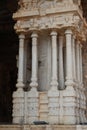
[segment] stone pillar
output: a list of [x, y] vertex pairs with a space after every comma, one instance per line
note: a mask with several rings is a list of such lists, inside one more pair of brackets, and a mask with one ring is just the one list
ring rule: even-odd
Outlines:
[[76, 93], [74, 87], [73, 80], [72, 65], [72, 30], [68, 29], [65, 31], [66, 43], [66, 83], [65, 81], [66, 89], [64, 91], [63, 95], [65, 100], [64, 101], [64, 124], [76, 124]]
[[24, 43], [25, 35], [24, 34], [20, 34], [19, 37], [19, 59], [18, 74], [18, 78], [16, 86], [17, 87], [17, 91], [13, 93], [13, 123], [23, 123], [24, 115], [24, 90], [23, 92], [24, 85], [23, 81], [24, 75], [23, 76], [24, 66], [24, 62], [23, 64], [24, 58]]
[[71, 30], [67, 30], [65, 31], [66, 39], [66, 83], [65, 81], [66, 87], [72, 88], [73, 84], [73, 80], [72, 67], [72, 44], [71, 46], [72, 40], [71, 42], [72, 35], [72, 31]]
[[76, 49], [76, 54], [77, 66], [76, 64], [77, 69], [76, 67], [77, 73], [77, 80], [79, 84], [80, 78], [80, 57], [79, 59], [80, 51], [79, 46], [80, 42], [78, 41], [77, 40]]
[[72, 62], [73, 74], [73, 79], [76, 84], [76, 63], [75, 50], [75, 36], [72, 36]]
[[38, 36], [37, 32], [33, 32], [31, 36], [32, 40], [32, 69], [31, 84], [30, 82], [31, 89], [28, 93], [28, 121], [26, 121], [30, 124], [33, 124], [34, 121], [38, 121], [39, 119], [39, 94], [37, 90], [38, 84], [37, 77], [38, 63], [37, 47], [38, 42], [37, 41]]
[[63, 36], [59, 36], [59, 89], [62, 90], [65, 88], [64, 78], [64, 74], [63, 63]]
[[49, 111], [48, 116], [48, 120], [50, 124], [58, 124], [59, 122], [59, 92], [57, 86], [58, 86], [57, 77], [57, 32], [56, 31], [52, 31], [51, 33], [52, 45], [52, 75], [51, 88], [48, 92], [48, 107]]
[[51, 33], [52, 43], [52, 79], [51, 83], [52, 89], [56, 89], [57, 90], [58, 83], [57, 80], [58, 80], [57, 77], [57, 32], [56, 31], [52, 31]]
[[38, 64], [38, 60], [37, 56], [38, 58], [37, 53], [37, 41], [38, 35], [35, 31], [34, 34], [33, 32], [31, 36], [32, 40], [32, 72], [31, 81], [30, 85], [32, 89], [35, 88], [39, 87], [38, 86], [37, 79], [37, 71], [38, 67], [37, 69], [38, 66], [37, 62]]

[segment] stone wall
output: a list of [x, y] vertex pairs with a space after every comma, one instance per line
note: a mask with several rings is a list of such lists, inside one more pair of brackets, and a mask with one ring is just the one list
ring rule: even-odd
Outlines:
[[[83, 79], [85, 91], [86, 97], [87, 99], [87, 43], [83, 43], [83, 55], [82, 53], [83, 57]], [[87, 110], [86, 112], [86, 117], [87, 115]]]

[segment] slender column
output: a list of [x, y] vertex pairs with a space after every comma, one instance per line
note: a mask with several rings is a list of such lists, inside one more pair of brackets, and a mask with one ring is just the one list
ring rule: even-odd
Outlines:
[[83, 76], [82, 63], [82, 45], [80, 43], [80, 69], [81, 73], [80, 71], [81, 74], [80, 77], [81, 75], [80, 80], [82, 85], [83, 83]]
[[37, 78], [37, 70], [38, 62], [37, 58], [38, 60], [37, 55], [37, 40], [38, 36], [36, 32], [34, 32], [34, 34], [33, 32], [31, 36], [32, 38], [32, 74], [30, 86], [33, 88], [34, 88], [38, 87]]
[[73, 79], [75, 83], [76, 79], [76, 63], [75, 50], [75, 36], [73, 36], [72, 39], [72, 56], [73, 62], [72, 60], [73, 67], [72, 65], [73, 69]]
[[62, 91], [65, 87], [64, 86], [64, 75], [63, 62], [63, 36], [59, 36], [59, 86]]
[[28, 108], [29, 108], [28, 112], [27, 116], [28, 114], [28, 120], [26, 121], [30, 124], [33, 124], [34, 121], [38, 121], [39, 119], [39, 92], [37, 90], [38, 85], [37, 76], [38, 65], [38, 61], [37, 46], [38, 42], [37, 41], [38, 36], [37, 32], [33, 32], [31, 36], [32, 40], [32, 69], [31, 84], [30, 82], [31, 89], [28, 93], [28, 101], [27, 99], [28, 103]]
[[56, 31], [52, 31], [51, 33], [52, 43], [52, 77], [51, 84], [51, 88], [48, 92], [48, 107], [49, 111], [48, 116], [48, 120], [50, 124], [58, 124], [59, 122], [59, 92], [57, 86], [58, 86], [57, 77], [57, 32]]
[[55, 88], [57, 89], [58, 84], [57, 79], [57, 32], [56, 31], [52, 31], [51, 33], [52, 41], [52, 79], [51, 84], [52, 88], [56, 89]]
[[13, 94], [13, 114], [12, 112], [13, 119], [13, 123], [21, 123], [21, 121], [24, 122], [24, 90], [23, 92], [24, 85], [23, 80], [24, 82], [24, 45], [25, 35], [24, 34], [20, 34], [19, 37], [19, 55], [18, 70], [18, 78], [16, 86], [17, 88], [17, 92], [16, 90]]
[[79, 84], [80, 78], [80, 62], [79, 53], [80, 55], [79, 50], [80, 52], [79, 47], [79, 43], [81, 42], [77, 41], [76, 48], [76, 59], [77, 63], [76, 67], [77, 71], [77, 80]]
[[[74, 88], [73, 76], [72, 67], [72, 30], [68, 29], [65, 31], [66, 39], [66, 83], [65, 81], [66, 88], [63, 94], [64, 97], [62, 98], [66, 99], [64, 102], [64, 110], [65, 108], [64, 115], [64, 119], [65, 117], [64, 122], [64, 124], [76, 124], [76, 92]], [[70, 111], [67, 111], [68, 110]]]
[[19, 37], [19, 60], [18, 73], [18, 78], [16, 86], [18, 89], [19, 91], [19, 89], [22, 90], [24, 86], [23, 81], [24, 75], [23, 77], [24, 66], [24, 62], [23, 64], [24, 58], [24, 43], [25, 35], [24, 34], [20, 34]]
[[73, 80], [72, 67], [72, 50], [71, 41], [72, 31], [70, 30], [66, 30], [65, 34], [66, 36], [66, 83], [65, 81], [66, 86], [70, 86], [73, 85]]
[[[64, 107], [65, 111], [64, 112], [64, 124], [76, 124], [76, 120], [77, 122], [76, 117], [76, 92], [74, 88], [73, 76], [72, 65], [73, 65], [72, 62], [73, 64], [72, 60], [73, 62], [72, 51], [72, 30], [68, 29], [65, 31], [66, 39], [66, 83], [65, 81], [66, 88], [63, 94], [63, 98], [67, 100], [64, 100], [64, 105], [65, 103]], [[68, 109], [69, 111], [69, 112], [67, 111]], [[74, 112], [71, 112], [72, 111]]]

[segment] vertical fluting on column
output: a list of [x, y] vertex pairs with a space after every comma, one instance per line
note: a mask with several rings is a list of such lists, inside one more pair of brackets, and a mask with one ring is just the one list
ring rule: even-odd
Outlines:
[[23, 123], [24, 119], [24, 90], [23, 92], [24, 84], [23, 82], [24, 78], [23, 80], [24, 76], [23, 74], [24, 68], [24, 62], [23, 64], [24, 60], [24, 47], [25, 35], [24, 34], [20, 34], [19, 37], [19, 58], [18, 73], [18, 77], [16, 87], [17, 87], [17, 91], [13, 93], [13, 123]]
[[37, 88], [38, 87], [37, 76], [38, 62], [37, 49], [37, 41], [38, 35], [35, 31], [34, 34], [33, 32], [31, 36], [32, 40], [32, 70], [31, 83], [30, 84], [31, 88]]
[[48, 116], [48, 120], [50, 124], [59, 124], [59, 92], [57, 87], [58, 85], [57, 79], [58, 81], [57, 74], [57, 32], [56, 31], [52, 31], [51, 34], [52, 49], [52, 77], [51, 84], [51, 88], [52, 89], [48, 90], [48, 107], [49, 111]]
[[63, 36], [59, 36], [59, 89], [62, 90], [65, 88], [64, 77], [64, 71], [63, 62], [64, 64], [63, 59]]
[[66, 89], [64, 91], [63, 95], [65, 100], [64, 101], [64, 124], [76, 124], [76, 92], [74, 86], [73, 80], [72, 61], [73, 61], [72, 56], [72, 31], [71, 29], [67, 29], [65, 32], [66, 42], [66, 83], [65, 81]]
[[58, 81], [57, 77], [58, 79], [57, 74], [57, 32], [56, 31], [52, 31], [51, 33], [52, 45], [52, 79], [51, 83], [52, 89], [57, 89], [58, 84], [57, 79]]
[[31, 81], [30, 86], [31, 88], [29, 92], [28, 93], [28, 101], [27, 99], [28, 103], [28, 121], [26, 121], [30, 124], [33, 124], [34, 121], [38, 121], [39, 119], [39, 92], [37, 91], [38, 83], [37, 70], [38, 72], [38, 52], [37, 54], [38, 48], [37, 49], [38, 43], [38, 36], [37, 32], [33, 32], [31, 36], [32, 40], [32, 70]]

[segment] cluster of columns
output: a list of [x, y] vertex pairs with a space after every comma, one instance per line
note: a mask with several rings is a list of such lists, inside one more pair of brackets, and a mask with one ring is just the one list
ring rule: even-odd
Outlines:
[[[65, 32], [66, 44], [66, 73], [66, 77], [64, 77], [64, 57], [63, 52], [64, 36], [59, 36], [59, 41], [57, 44], [57, 31], [55, 30], [54, 29], [51, 33], [52, 57], [52, 70], [51, 87], [53, 90], [57, 90], [59, 87], [59, 90], [64, 90], [66, 85], [67, 90], [68, 89], [71, 89], [72, 85], [76, 91], [77, 97], [77, 111], [78, 115], [77, 117], [78, 123], [82, 122], [83, 124], [84, 120], [84, 116], [85, 102], [85, 98], [83, 90], [82, 65], [82, 46], [79, 40], [76, 40], [76, 38], [73, 34], [72, 30], [71, 29], [67, 29]], [[32, 40], [32, 67], [31, 84], [30, 82], [31, 89], [33, 89], [37, 90], [38, 84], [38, 55], [37, 51], [38, 43], [38, 34], [37, 32], [33, 32], [31, 36]], [[17, 87], [18, 95], [19, 97], [20, 95], [20, 93], [23, 92], [24, 85], [24, 81], [23, 77], [24, 77], [23, 73], [25, 68], [24, 67], [24, 51], [25, 37], [25, 33], [24, 35], [23, 33], [19, 35], [19, 61], [18, 74], [18, 78], [16, 86]], [[59, 56], [58, 54], [59, 59], [59, 63], [57, 66], [57, 45], [58, 43]], [[59, 75], [58, 77], [57, 70], [58, 68], [59, 70]], [[80, 108], [80, 113], [78, 113], [78, 112]], [[13, 94], [13, 98], [15, 97]], [[80, 117], [78, 116], [81, 115]], [[59, 76], [59, 80], [58, 78]], [[82, 105], [84, 104], [84, 106]], [[80, 118], [81, 116], [81, 120]], [[17, 94], [16, 95], [17, 97]], [[82, 103], [83, 101], [83, 104]]]
[[[53, 31], [51, 32], [52, 50], [52, 75], [51, 86], [57, 87], [58, 85], [58, 80], [59, 82], [59, 89], [64, 89], [66, 84], [67, 87], [67, 84], [76, 82], [76, 80], [81, 84], [83, 83], [82, 68], [82, 44], [81, 46], [80, 41], [76, 41], [75, 37], [72, 35], [72, 31], [69, 29], [68, 28], [65, 32], [66, 42], [66, 81], [64, 84], [64, 63], [63, 52], [64, 36], [59, 36], [59, 42], [57, 43], [57, 31]], [[38, 70], [38, 55], [37, 51], [38, 43], [38, 35], [35, 31], [31, 36], [32, 40], [32, 70], [31, 81], [30, 86], [33, 88], [37, 88], [38, 86], [38, 78], [37, 74]], [[24, 63], [24, 48], [25, 36], [24, 34], [20, 34], [19, 39], [19, 59], [18, 76], [17, 85], [16, 85], [18, 89], [23, 88], [24, 86], [23, 81]], [[59, 53], [58, 58], [59, 56], [59, 65], [57, 65], [57, 44], [58, 44], [58, 48]], [[59, 69], [59, 75], [58, 77], [57, 74], [57, 69]], [[59, 80], [58, 79], [59, 76]]]

